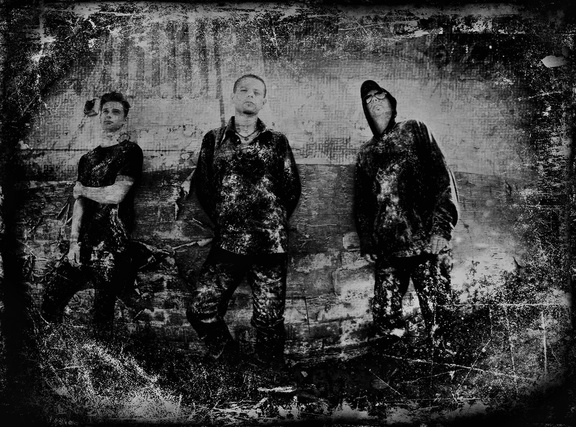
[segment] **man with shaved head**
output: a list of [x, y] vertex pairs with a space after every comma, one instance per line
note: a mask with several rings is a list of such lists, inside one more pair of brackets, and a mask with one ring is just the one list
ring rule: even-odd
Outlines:
[[299, 199], [301, 188], [298, 171], [288, 140], [282, 133], [269, 128], [259, 119], [258, 114], [267, 102], [267, 89], [263, 78], [253, 74], [246, 74], [236, 80], [231, 97], [235, 113], [226, 125], [208, 132], [204, 137], [194, 177], [196, 191], [199, 201], [214, 225], [214, 237], [211, 250], [200, 272], [196, 286], [192, 291], [187, 310], [188, 319], [206, 345], [209, 357], [215, 360], [237, 361], [237, 344], [233, 339], [223, 319], [230, 299], [244, 277], [252, 290], [253, 302], [252, 324], [256, 330], [255, 360], [263, 366], [283, 366], [285, 337], [284, 316], [288, 251], [288, 221], [295, 209]]

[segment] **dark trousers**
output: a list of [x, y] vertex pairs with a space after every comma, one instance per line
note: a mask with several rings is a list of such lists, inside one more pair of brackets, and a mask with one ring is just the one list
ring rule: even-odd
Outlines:
[[256, 330], [256, 355], [266, 361], [282, 360], [285, 339], [284, 318], [287, 266], [287, 254], [238, 255], [218, 248], [212, 248], [200, 272], [196, 289], [192, 290], [187, 309], [187, 318], [206, 344], [213, 357], [218, 358], [233, 339], [223, 319], [227, 311], [230, 299], [240, 283], [245, 277], [252, 291], [253, 305], [253, 313], [251, 321]]
[[378, 256], [375, 266], [375, 280], [374, 297], [372, 301], [372, 311], [375, 324], [384, 333], [392, 329], [405, 327], [402, 310], [402, 299], [408, 288], [411, 278], [418, 297], [421, 311], [426, 327], [431, 337], [442, 332], [448, 327], [451, 311], [449, 306], [452, 302], [450, 273], [452, 268], [452, 256], [450, 250], [446, 250], [437, 255], [427, 254], [407, 258]]
[[95, 289], [95, 296], [93, 310], [94, 333], [102, 337], [108, 337], [112, 334], [114, 317], [115, 303], [117, 296], [129, 304], [133, 300], [134, 282], [136, 275], [129, 256], [126, 252], [122, 253], [115, 253], [94, 248], [81, 252], [82, 262], [80, 266], [72, 266], [65, 257], [58, 264], [55, 270], [50, 276], [44, 295], [41, 310], [43, 317], [50, 322], [62, 322], [65, 308], [75, 293], [91, 286]]

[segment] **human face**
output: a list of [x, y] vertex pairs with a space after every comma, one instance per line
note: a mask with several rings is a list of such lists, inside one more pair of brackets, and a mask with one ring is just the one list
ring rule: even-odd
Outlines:
[[103, 130], [107, 132], [114, 132], [120, 129], [126, 122], [126, 117], [122, 103], [115, 101], [110, 101], [105, 103], [102, 107], [101, 111], [100, 118], [101, 125]]
[[367, 108], [372, 118], [385, 128], [388, 124], [391, 118], [393, 113], [392, 109], [392, 105], [388, 97], [385, 93], [377, 90], [371, 90], [364, 99], [367, 104]]
[[232, 95], [232, 99], [236, 113], [242, 114], [255, 115], [263, 108], [267, 101], [265, 97], [265, 86], [260, 80], [248, 77], [249, 78], [242, 79], [238, 84], [236, 90]]

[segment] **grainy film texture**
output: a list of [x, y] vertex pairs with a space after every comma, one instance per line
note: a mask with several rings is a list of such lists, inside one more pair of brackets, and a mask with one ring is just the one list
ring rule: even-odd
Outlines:
[[[12, 10], [10, 31], [26, 35], [22, 53], [23, 75], [12, 70], [12, 90], [20, 92], [12, 115], [20, 118], [18, 136], [13, 139], [16, 227], [25, 285], [37, 307], [69, 233], [70, 199], [80, 157], [93, 148], [99, 129], [98, 115], [85, 112], [85, 103], [113, 90], [123, 93], [132, 103], [127, 128], [144, 153], [143, 178], [135, 197], [135, 239], [139, 246], [138, 291], [150, 306], [138, 312], [118, 301], [116, 311], [117, 330], [129, 351], [120, 353], [76, 337], [88, 322], [92, 289], [80, 291], [70, 303], [62, 328], [72, 328], [68, 339], [60, 329], [39, 332], [40, 352], [56, 369], [46, 373], [47, 383], [62, 400], [41, 402], [39, 406], [61, 408], [55, 419], [81, 415], [95, 420], [120, 419], [252, 423], [269, 420], [297, 421], [310, 417], [390, 423], [447, 420], [493, 413], [524, 403], [569, 371], [571, 330], [572, 198], [570, 131], [572, 124], [572, 30], [536, 8], [469, 6], [447, 10], [428, 7], [234, 5], [157, 3], [45, 3], [40, 7]], [[244, 73], [254, 73], [266, 79], [268, 101], [260, 115], [265, 123], [288, 137], [302, 180], [302, 196], [290, 221], [288, 281], [285, 312], [286, 356], [297, 382], [285, 394], [273, 379], [201, 365], [201, 343], [185, 317], [184, 299], [211, 247], [212, 228], [189, 183], [205, 133], [226, 123], [234, 113], [231, 98], [233, 81]], [[460, 217], [452, 237], [453, 260], [452, 287], [455, 297], [452, 354], [441, 360], [430, 357], [421, 341], [423, 323], [417, 297], [411, 285], [402, 302], [412, 341], [374, 355], [370, 301], [374, 294], [374, 266], [361, 254], [353, 213], [355, 160], [361, 145], [373, 137], [361, 107], [360, 86], [368, 78], [376, 81], [397, 98], [397, 120], [415, 119], [427, 124], [454, 175], [459, 194]], [[242, 348], [250, 354], [253, 342], [251, 289], [242, 284], [233, 297], [225, 320]], [[75, 361], [89, 359], [94, 365], [74, 377]], [[91, 374], [118, 371], [97, 385]], [[91, 402], [92, 410], [66, 402]], [[124, 396], [112, 393], [114, 380]]]

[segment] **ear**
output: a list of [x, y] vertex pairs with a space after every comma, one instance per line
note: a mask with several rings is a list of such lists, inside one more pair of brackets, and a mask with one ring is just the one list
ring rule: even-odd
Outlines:
[[267, 98], [263, 98], [263, 106], [266, 105], [267, 101]]

